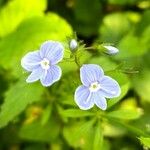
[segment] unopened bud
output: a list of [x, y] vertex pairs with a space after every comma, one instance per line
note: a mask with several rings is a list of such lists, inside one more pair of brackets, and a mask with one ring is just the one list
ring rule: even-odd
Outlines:
[[69, 46], [72, 51], [76, 50], [78, 46], [78, 44], [76, 40], [74, 39], [73, 38], [70, 42], [70, 45]]
[[110, 46], [102, 46], [107, 49], [106, 50], [105, 52], [108, 54], [113, 55], [114, 55], [118, 53], [119, 51], [116, 47]]

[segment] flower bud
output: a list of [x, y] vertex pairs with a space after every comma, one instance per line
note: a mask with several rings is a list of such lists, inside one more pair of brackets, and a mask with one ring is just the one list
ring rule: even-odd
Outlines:
[[73, 38], [70, 42], [70, 45], [69, 46], [72, 51], [76, 50], [78, 46], [78, 44], [76, 40], [74, 39]]
[[105, 52], [108, 54], [113, 55], [114, 55], [118, 53], [119, 51], [116, 47], [110, 46], [102, 46], [107, 49], [106, 50]]

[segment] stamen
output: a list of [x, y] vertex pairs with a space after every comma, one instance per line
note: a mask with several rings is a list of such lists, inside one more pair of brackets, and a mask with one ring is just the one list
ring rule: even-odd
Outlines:
[[95, 82], [91, 84], [89, 88], [89, 89], [91, 92], [95, 92], [99, 90], [101, 88], [99, 83], [97, 82]]
[[50, 65], [50, 63], [48, 59], [44, 58], [41, 62], [42, 63], [40, 63], [42, 68], [46, 70], [49, 69]]

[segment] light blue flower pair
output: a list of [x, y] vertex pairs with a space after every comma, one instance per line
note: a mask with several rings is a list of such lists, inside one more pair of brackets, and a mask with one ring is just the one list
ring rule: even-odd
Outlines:
[[[121, 91], [118, 83], [113, 79], [107, 76], [105, 76], [103, 71], [101, 67], [97, 65], [93, 64], [86, 64], [88, 65], [83, 65], [80, 69], [80, 75], [81, 81], [83, 85], [80, 86], [76, 89], [75, 94], [75, 101], [79, 108], [85, 110], [92, 108], [95, 104], [104, 111], [107, 107], [106, 98], [113, 98], [119, 96]], [[60, 79], [62, 72], [61, 68], [57, 65], [63, 58], [64, 50], [64, 49], [61, 43], [53, 41], [48, 41], [43, 43], [38, 51], [30, 52], [23, 57], [21, 61], [21, 64], [24, 69], [31, 73], [28, 77], [26, 81], [26, 82], [30, 83], [35, 81], [40, 80], [43, 86], [51, 86], [52, 84]]]

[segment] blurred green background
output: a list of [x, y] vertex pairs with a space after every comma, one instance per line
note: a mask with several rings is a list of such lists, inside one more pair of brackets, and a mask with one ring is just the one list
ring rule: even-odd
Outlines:
[[[148, 150], [150, 147], [150, 0], [0, 0], [0, 150], [83, 150]], [[49, 88], [44, 88], [39, 82], [32, 84], [25, 83], [25, 79], [28, 74], [21, 68], [20, 61], [23, 56], [29, 51], [38, 49], [41, 43], [47, 40], [57, 40], [67, 44], [67, 37], [71, 37], [75, 31], [79, 39], [84, 41], [87, 46], [92, 46], [98, 43], [113, 43], [120, 51], [118, 55], [114, 56], [108, 56], [92, 50], [81, 52], [81, 63], [96, 63], [103, 67], [106, 74], [116, 79], [120, 84], [122, 91], [121, 96], [112, 100], [108, 100], [108, 109], [104, 112], [95, 107], [87, 111], [80, 110], [76, 105], [73, 97], [76, 87], [80, 85], [78, 69], [74, 62], [64, 62], [60, 64], [63, 71], [62, 79]], [[66, 48], [65, 53], [65, 57], [70, 55], [70, 51]]]

